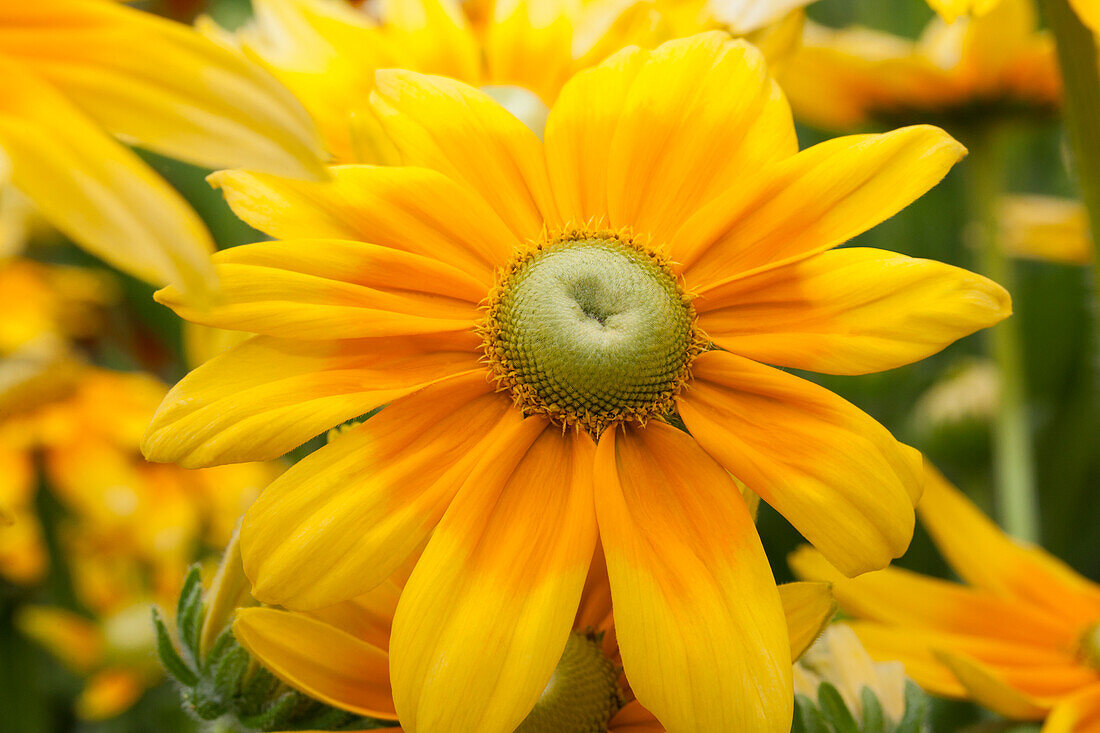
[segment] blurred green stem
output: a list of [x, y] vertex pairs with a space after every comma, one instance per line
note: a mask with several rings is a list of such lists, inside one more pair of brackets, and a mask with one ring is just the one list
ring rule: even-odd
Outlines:
[[[1000, 376], [1000, 397], [994, 424], [994, 480], [997, 512], [1002, 525], [1008, 533], [1022, 540], [1037, 542], [1039, 533], [1038, 505], [1035, 488], [1034, 458], [1028, 419], [1021, 335], [1018, 319], [1014, 315], [996, 326], [989, 333], [991, 351]], [[998, 205], [1002, 192], [1006, 154], [1006, 127], [987, 125], [975, 131], [970, 140], [969, 181], [971, 227], [979, 250], [980, 266], [983, 274], [1002, 285], [1012, 294], [1016, 291], [1013, 263], [1003, 250], [998, 217]]]
[[[1043, 9], [1056, 39], [1059, 61], [1065, 90], [1064, 113], [1065, 125], [1074, 156], [1076, 174], [1095, 243], [1100, 229], [1100, 58], [1095, 37], [1082, 23], [1066, 0], [1043, 0]], [[1100, 258], [1094, 257], [1095, 295], [1100, 296]]]

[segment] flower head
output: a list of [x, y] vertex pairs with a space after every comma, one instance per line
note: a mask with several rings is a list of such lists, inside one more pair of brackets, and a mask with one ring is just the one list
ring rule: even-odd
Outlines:
[[1100, 621], [1100, 588], [1039, 548], [1013, 541], [932, 468], [918, 512], [936, 545], [964, 585], [891, 568], [848, 580], [808, 547], [791, 556], [791, 566], [800, 577], [832, 581], [841, 609], [857, 619], [850, 624], [868, 650], [877, 660], [901, 660], [909, 676], [934, 695], [973, 700], [1011, 719], [1048, 720], [1044, 731], [1066, 732], [1092, 730], [1100, 710], [1100, 668], [1096, 630]]
[[1039, 32], [1032, 0], [1002, 0], [984, 16], [961, 18], [950, 25], [941, 19], [933, 19], [916, 42], [863, 28], [836, 30], [808, 24], [802, 47], [789, 61], [781, 81], [798, 118], [827, 129], [852, 129], [873, 120], [986, 119], [1000, 115], [1049, 115], [1061, 102], [1061, 81], [1053, 39], [1045, 32]]
[[46, 0], [31, 3], [5, 2], [0, 10], [0, 68], [6, 87], [0, 106], [0, 155], [14, 185], [29, 197], [47, 220], [83, 247], [132, 274], [157, 284], [177, 283], [197, 297], [214, 287], [208, 257], [214, 245], [198, 217], [175, 191], [114, 136], [166, 155], [209, 167], [242, 166], [289, 175], [321, 175], [320, 146], [307, 115], [294, 98], [261, 68], [184, 26], [109, 0]]
[[[389, 402], [386, 409], [303, 460], [264, 492], [245, 518], [241, 536], [245, 567], [259, 600], [298, 610], [317, 609], [368, 592], [425, 546], [397, 607], [390, 644], [395, 707], [406, 729], [463, 728], [475, 719], [487, 730], [512, 730], [527, 715], [561, 657], [598, 538], [606, 555], [623, 665], [640, 702], [670, 728], [786, 730], [791, 714], [789, 652], [779, 597], [751, 518], [731, 473], [771, 504], [850, 574], [881, 567], [907, 547], [920, 488], [920, 457], [862, 411], [821, 387], [762, 363], [855, 375], [909, 363], [1009, 314], [1008, 296], [999, 286], [963, 270], [871, 249], [831, 249], [898, 211], [938, 181], [965, 151], [941, 130], [929, 126], [835, 140], [799, 153], [788, 107], [755, 48], [718, 31], [664, 44], [652, 52], [630, 47], [567, 83], [550, 113], [544, 142], [487, 96], [461, 82], [404, 71], [379, 72], [372, 108], [408, 167], [338, 166], [331, 183], [307, 183], [234, 171], [213, 177], [240, 216], [277, 239], [217, 254], [225, 299], [210, 309], [194, 308], [171, 287], [157, 296], [191, 321], [258, 334], [200, 367], [173, 389], [151, 424], [143, 445], [148, 457], [194, 466], [275, 456], [334, 426]], [[460, 711], [446, 702], [456, 688], [470, 692]]]

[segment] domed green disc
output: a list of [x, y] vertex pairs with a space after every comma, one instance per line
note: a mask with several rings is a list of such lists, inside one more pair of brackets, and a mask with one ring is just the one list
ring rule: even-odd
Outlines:
[[650, 255], [613, 237], [562, 242], [539, 251], [518, 266], [501, 289], [490, 326], [495, 332], [495, 356], [519, 397], [569, 424], [578, 422], [598, 430], [621, 419], [648, 415], [667, 403], [684, 378], [694, 345], [693, 310], [670, 273]]
[[608, 722], [622, 705], [622, 695], [617, 683], [618, 671], [613, 663], [604, 656], [599, 642], [580, 632], [572, 632], [562, 657], [542, 695], [529, 715], [516, 729], [516, 733], [606, 733]]

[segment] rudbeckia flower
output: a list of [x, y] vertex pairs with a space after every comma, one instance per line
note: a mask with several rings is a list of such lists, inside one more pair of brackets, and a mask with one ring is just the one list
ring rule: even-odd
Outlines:
[[457, 81], [405, 71], [379, 71], [373, 106], [404, 167], [338, 166], [329, 184], [226, 171], [213, 177], [241, 218], [277, 239], [216, 254], [225, 299], [214, 308], [194, 308], [171, 286], [157, 296], [189, 321], [259, 334], [200, 366], [171, 391], [142, 443], [148, 458], [195, 466], [272, 457], [387, 402], [386, 409], [304, 459], [261, 494], [244, 519], [241, 549], [258, 600], [298, 610], [320, 608], [367, 593], [427, 543], [397, 607], [390, 650], [395, 705], [405, 728], [511, 730], [527, 715], [562, 655], [597, 538], [606, 554], [623, 665], [639, 701], [671, 729], [787, 731], [791, 717], [789, 648], [779, 596], [735, 475], [851, 574], [881, 567], [907, 548], [920, 492], [920, 457], [865, 413], [817, 385], [762, 363], [842, 374], [874, 372], [912, 362], [1009, 314], [1009, 296], [996, 284], [960, 269], [874, 249], [832, 249], [898, 211], [938, 182], [965, 150], [942, 130], [925, 126], [830, 141], [799, 153], [789, 108], [755, 47], [716, 31], [664, 44], [652, 52], [630, 47], [568, 82], [549, 115], [544, 142], [488, 96]]
[[207, 21], [204, 26], [211, 36], [237, 45], [252, 57], [262, 60], [302, 101], [315, 118], [336, 161], [343, 163], [395, 163], [397, 153], [381, 136], [369, 100], [378, 68], [395, 68], [447, 76], [484, 89], [538, 131], [564, 83], [579, 70], [590, 67], [630, 43], [649, 47], [664, 39], [692, 34], [720, 26], [738, 35], [756, 34], [752, 39], [778, 54], [792, 50], [802, 25], [782, 18], [811, 0], [663, 0], [657, 3], [633, 0], [488, 0], [479, 3], [454, 0], [392, 0], [356, 9], [343, 0], [256, 0], [254, 21], [231, 36]]
[[957, 117], [985, 120], [1000, 115], [1047, 115], [1061, 103], [1061, 79], [1052, 37], [1039, 30], [1031, 0], [1003, 0], [981, 17], [962, 18], [949, 25], [939, 18], [933, 19], [916, 42], [864, 28], [836, 30], [808, 24], [801, 47], [789, 61], [781, 80], [797, 117], [811, 124], [828, 129], [850, 129], [877, 120], [921, 120]]
[[813, 550], [805, 548], [792, 555], [791, 566], [802, 577], [831, 581], [842, 610], [858, 619], [850, 624], [875, 659], [903, 661], [908, 675], [929, 692], [943, 697], [970, 699], [1011, 719], [1045, 720], [1044, 733], [1094, 732], [1100, 724], [1100, 588], [1039, 548], [1011, 540], [969, 500], [932, 469], [918, 511], [935, 544], [964, 584], [960, 584], [892, 568], [848, 580]]
[[0, 156], [10, 167], [12, 183], [29, 197], [51, 223], [90, 252], [140, 278], [157, 284], [178, 283], [198, 296], [213, 288], [209, 256], [214, 247], [199, 218], [173, 189], [117, 138], [166, 155], [208, 167], [242, 166], [288, 175], [321, 175], [320, 146], [310, 120], [295, 98], [264, 70], [184, 26], [109, 0], [43, 0], [34, 2], [4, 2], [0, 8], [0, 69], [5, 81], [0, 107]]
[[[233, 625], [234, 635], [255, 658], [286, 684], [332, 706], [376, 719], [397, 720], [389, 678], [388, 647], [394, 615], [407, 574], [401, 570], [384, 583], [361, 597], [313, 612], [293, 612], [266, 607], [241, 608]], [[517, 733], [584, 731], [607, 731], [611, 733], [638, 733], [666, 730], [633, 696], [628, 679], [621, 674], [622, 663], [617, 644], [607, 575], [602, 556], [595, 558], [568, 641], [552, 677], [530, 713], [516, 729]], [[797, 660], [821, 632], [836, 610], [826, 583], [793, 583], [779, 587], [789, 631], [792, 658]]]

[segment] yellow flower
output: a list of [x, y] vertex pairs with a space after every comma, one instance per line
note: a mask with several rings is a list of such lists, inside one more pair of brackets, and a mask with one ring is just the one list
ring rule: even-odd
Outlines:
[[[260, 662], [291, 687], [335, 707], [378, 719], [397, 720], [390, 686], [388, 649], [394, 615], [408, 572], [399, 572], [367, 594], [322, 610], [305, 613], [258, 607], [239, 609], [233, 628], [235, 637]], [[634, 697], [628, 679], [620, 674], [622, 663], [616, 636], [608, 577], [602, 557], [596, 557], [585, 585], [566, 649], [530, 715], [515, 730], [519, 732], [578, 730], [635, 733], [666, 730]], [[797, 659], [815, 639], [836, 610], [826, 583], [793, 583], [779, 587], [789, 631], [792, 658]], [[462, 699], [451, 704], [462, 707]]]
[[1000, 222], [1003, 229], [1001, 240], [1006, 250], [1015, 256], [1072, 264], [1087, 264], [1093, 259], [1093, 246], [1084, 207], [1077, 201], [1047, 196], [1033, 195], [1012, 195], [1001, 200]]
[[208, 257], [214, 246], [198, 217], [172, 188], [112, 135], [164, 154], [209, 167], [243, 166], [291, 175], [320, 175], [319, 145], [308, 117], [291, 95], [258, 66], [204, 38], [191, 29], [108, 0], [44, 0], [33, 2], [6, 2], [0, 10], [0, 69], [5, 81], [0, 107], [0, 156], [9, 164], [12, 183], [30, 198], [52, 224], [88, 250], [132, 274], [158, 284], [178, 283], [199, 295], [213, 287]]
[[1011, 719], [1047, 720], [1044, 733], [1094, 730], [1100, 715], [1100, 640], [1096, 632], [1100, 618], [1100, 588], [1039, 548], [1011, 540], [935, 470], [930, 468], [924, 496], [917, 511], [935, 543], [964, 585], [892, 568], [847, 580], [814, 551], [806, 547], [792, 555], [791, 566], [802, 577], [832, 581], [841, 609], [859, 619], [850, 624], [875, 659], [903, 661], [908, 675], [931, 693], [952, 698], [969, 698]]
[[[639, 700], [669, 728], [786, 730], [791, 717], [790, 659], [778, 593], [734, 474], [852, 574], [881, 567], [906, 549], [913, 526], [921, 458], [866, 414], [819, 386], [760, 363], [855, 375], [911, 363], [1010, 313], [1008, 294], [986, 279], [949, 266], [872, 249], [831, 249], [908, 205], [942, 178], [965, 150], [941, 130], [925, 126], [831, 141], [799, 153], [787, 104], [755, 47], [716, 31], [645, 50], [627, 48], [567, 83], [549, 115], [544, 142], [485, 94], [456, 81], [404, 71], [379, 72], [373, 111], [409, 167], [338, 166], [331, 183], [310, 183], [239, 172], [220, 172], [213, 179], [242, 218], [280, 241], [238, 247], [215, 256], [226, 299], [213, 309], [191, 308], [172, 287], [157, 296], [189, 321], [260, 334], [205, 363], [172, 389], [150, 426], [142, 447], [150, 458], [193, 466], [275, 457], [335, 425], [389, 402], [387, 409], [309, 456], [267, 489], [249, 511], [241, 532], [245, 563], [258, 600], [298, 610], [322, 607], [369, 592], [427, 541], [398, 607], [392, 639], [394, 699], [406, 729], [465, 729], [462, 720], [480, 720], [485, 730], [512, 730], [530, 710], [562, 654], [598, 533], [606, 552], [626, 673]], [[469, 691], [462, 707], [453, 705], [454, 689]]]
[[[21, 585], [39, 582], [47, 569], [47, 554], [34, 504], [36, 458], [42, 461], [43, 478], [67, 511], [58, 528], [60, 548], [71, 571], [74, 592], [81, 606], [95, 615], [90, 619], [50, 607], [23, 608], [18, 621], [23, 631], [47, 646], [87, 680], [76, 709], [85, 718], [104, 718], [120, 713], [162, 676], [152, 656], [154, 646], [149, 619], [152, 603], [172, 604], [199, 545], [218, 546], [227, 542], [239, 517], [263, 487], [279, 474], [276, 466], [255, 463], [187, 471], [174, 466], [147, 464], [137, 450], [139, 438], [166, 388], [145, 375], [117, 373], [76, 364], [59, 355], [49, 359], [23, 350], [0, 363], [0, 505], [10, 508], [14, 523], [0, 527], [0, 575]], [[20, 400], [5, 399], [10, 392], [19, 392]]]
[[[981, 15], [987, 13], [1003, 0], [928, 0], [928, 4], [946, 21], [950, 23], [960, 16], [968, 14]], [[1100, 31], [1100, 0], [1069, 0], [1069, 3], [1084, 24], [1095, 32]]]
[[888, 119], [925, 119], [947, 115], [985, 117], [998, 114], [1045, 113], [1061, 103], [1061, 83], [1053, 40], [1046, 32], [1039, 32], [1031, 0], [1001, 0], [993, 10], [980, 17], [959, 19], [951, 25], [935, 18], [916, 42], [864, 28], [836, 30], [808, 24], [801, 49], [789, 61], [781, 81], [797, 116], [811, 124], [829, 129], [850, 129], [880, 117]]
[[232, 36], [207, 21], [201, 24], [211, 36], [239, 46], [250, 55], [260, 59], [302, 100], [317, 122], [334, 157], [341, 163], [399, 163], [395, 149], [383, 140], [369, 100], [378, 68], [395, 68], [447, 76], [484, 89], [536, 130], [542, 130], [548, 107], [553, 104], [563, 84], [579, 70], [594, 65], [630, 43], [649, 47], [664, 39], [679, 37], [718, 27], [750, 37], [771, 57], [791, 53], [801, 29], [801, 13], [794, 11], [812, 0], [589, 0], [490, 0], [464, 3], [453, 0], [389, 0], [364, 11], [339, 0], [256, 0], [254, 21]]

